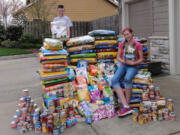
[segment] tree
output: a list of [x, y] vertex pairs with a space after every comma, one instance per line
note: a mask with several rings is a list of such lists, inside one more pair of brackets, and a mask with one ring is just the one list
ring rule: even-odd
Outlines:
[[12, 24], [19, 25], [24, 25], [25, 22], [29, 20], [28, 19], [25, 13], [23, 11], [23, 13], [13, 16], [12, 23]]
[[[35, 0], [33, 5], [33, 9], [32, 12], [33, 18], [37, 19], [41, 19], [43, 21], [47, 21], [48, 16], [49, 18], [50, 12], [48, 11], [50, 11], [52, 7], [51, 6], [47, 6], [47, 3], [46, 5], [45, 0]], [[55, 1], [51, 3], [51, 5], [55, 5], [58, 1], [59, 0], [55, 0]]]
[[0, 25], [2, 25], [2, 16], [0, 14]]
[[8, 17], [10, 17], [12, 13], [16, 11], [22, 7], [23, 6], [23, 2], [19, 0], [0, 0], [0, 16], [2, 17], [3, 23], [5, 27], [6, 30], [8, 23]]
[[[48, 33], [47, 32], [46, 27], [48, 23], [49, 25], [48, 20], [48, 18], [50, 14], [50, 12], [52, 8], [52, 7], [47, 5], [45, 2], [45, 0], [35, 0], [33, 4], [33, 10], [32, 8], [31, 13], [33, 17], [36, 21], [40, 21], [41, 23], [41, 27], [38, 27], [38, 26], [33, 29], [37, 29], [35, 30], [40, 29], [38, 30], [42, 32], [39, 33], [42, 33], [41, 37], [44, 37], [44, 34]], [[52, 6], [57, 4], [58, 0], [55, 0], [51, 2], [51, 4]]]

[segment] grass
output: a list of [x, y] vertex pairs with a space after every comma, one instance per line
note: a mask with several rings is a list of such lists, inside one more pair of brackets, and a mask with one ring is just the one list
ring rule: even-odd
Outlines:
[[30, 54], [31, 52], [26, 50], [14, 48], [1, 48], [0, 46], [0, 56], [6, 56], [15, 55], [26, 54]]

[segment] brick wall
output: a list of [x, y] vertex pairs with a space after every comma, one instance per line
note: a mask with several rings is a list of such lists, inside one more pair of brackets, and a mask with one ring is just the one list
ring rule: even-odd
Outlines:
[[162, 71], [166, 73], [170, 73], [170, 62], [169, 47], [169, 41], [168, 37], [162, 36], [151, 36], [150, 38], [149, 36], [150, 48], [150, 57], [151, 61], [160, 62], [162, 62]]

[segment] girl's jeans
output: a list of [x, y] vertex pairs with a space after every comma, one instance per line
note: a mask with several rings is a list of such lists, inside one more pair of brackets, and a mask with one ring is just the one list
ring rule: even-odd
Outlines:
[[115, 91], [116, 90], [117, 90], [121, 88], [120, 83], [120, 82], [123, 78], [125, 74], [124, 83], [125, 81], [125, 88], [128, 89], [132, 89], [132, 80], [137, 73], [138, 72], [138, 68], [135, 66], [123, 65], [122, 66], [119, 62], [117, 70], [115, 73], [115, 74], [112, 79], [112, 85]]

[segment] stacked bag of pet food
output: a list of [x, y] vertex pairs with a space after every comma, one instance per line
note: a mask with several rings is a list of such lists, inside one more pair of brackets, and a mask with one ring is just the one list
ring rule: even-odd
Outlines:
[[139, 69], [138, 73], [136, 75], [133, 80], [132, 96], [131, 98], [130, 105], [132, 107], [139, 107], [140, 105], [141, 100], [142, 102], [143, 88], [146, 88], [150, 86], [151, 84], [152, 86], [152, 82], [151, 73], [147, 71], [142, 71], [144, 70]]
[[35, 130], [35, 133], [41, 133], [41, 129], [42, 129], [41, 125], [40, 114], [41, 109], [33, 102], [35, 101], [31, 99], [31, 96], [29, 96], [29, 91], [26, 89], [22, 91], [22, 96], [19, 100], [19, 102], [18, 107], [16, 111], [16, 115], [14, 115], [13, 120], [11, 123], [11, 127], [14, 128], [15, 128], [20, 131], [20, 134], [23, 134], [29, 131]]
[[139, 41], [141, 44], [143, 48], [141, 49], [143, 49], [143, 53], [144, 63], [150, 62], [149, 61], [149, 51], [148, 47], [149, 49], [148, 45], [147, 40], [148, 39], [142, 38], [140, 39], [139, 40]]
[[80, 60], [88, 60], [88, 63], [97, 63], [96, 54], [95, 52], [93, 42], [94, 44], [94, 38], [88, 35], [84, 35], [86, 36], [83, 36], [72, 38], [68, 41], [67, 40], [66, 46], [67, 44], [67, 50], [69, 53], [69, 57], [71, 65], [72, 64], [78, 64], [76, 63]]
[[68, 62], [67, 58], [68, 54], [66, 50], [63, 49], [63, 46], [61, 41], [56, 39], [50, 39], [46, 38], [45, 40], [44, 38], [44, 44], [42, 48], [41, 49], [41, 53], [39, 53], [40, 61], [42, 65], [42, 69], [40, 71], [39, 69], [40, 78], [42, 86], [44, 92], [43, 97], [44, 102], [43, 103], [43, 111], [41, 115], [42, 131], [44, 133], [48, 133], [59, 134], [63, 132], [66, 127], [70, 127], [77, 123], [77, 119], [75, 116], [79, 113], [73, 109], [78, 106], [78, 101], [75, 97], [78, 95], [73, 87], [72, 80], [74, 79], [73, 72], [68, 66], [67, 62]]
[[148, 53], [149, 55], [148, 49], [147, 40], [143, 38], [139, 39], [140, 38], [135, 38], [135, 40], [136, 40], [142, 44], [143, 54], [143, 58], [145, 59], [139, 66], [138, 74], [137, 74], [133, 80], [134, 86], [133, 84], [132, 94], [132, 98], [130, 103], [131, 107], [138, 107], [140, 104], [142, 96], [142, 91], [144, 86], [149, 87], [147, 86], [152, 85], [152, 81], [151, 74], [152, 73], [148, 72], [148, 66], [147, 62], [148, 58]]
[[55, 96], [54, 92], [55, 93], [56, 93], [58, 89], [62, 82], [63, 83], [68, 82], [68, 72], [65, 70], [67, 66], [67, 55], [68, 55], [67, 51], [63, 49], [63, 46], [61, 41], [56, 39], [52, 39], [46, 38], [44, 40], [43, 47], [41, 47], [41, 52], [39, 53], [40, 63], [42, 64], [42, 68], [39, 70], [40, 78], [43, 89], [45, 93], [45, 98], [49, 96], [47, 95], [51, 95]]
[[149, 87], [147, 86], [152, 85], [152, 81], [151, 74], [148, 70], [148, 66], [147, 62], [148, 54], [149, 54], [148, 49], [147, 40], [143, 38], [139, 39], [140, 38], [135, 38], [135, 40], [136, 40], [142, 44], [143, 53], [143, 57], [145, 60], [139, 65], [139, 69], [137, 74], [134, 78], [133, 81], [134, 85], [133, 83], [132, 95], [131, 102], [130, 103], [131, 107], [139, 107], [142, 100], [143, 87]]
[[117, 55], [117, 51], [118, 45], [116, 32], [115, 31], [107, 30], [95, 30], [90, 32], [87, 34], [95, 38], [95, 43], [94, 41], [95, 48], [97, 55], [98, 62], [114, 62], [114, 58], [115, 59]]
[[140, 69], [147, 72], [148, 70], [148, 65], [149, 59], [148, 55], [149, 57], [149, 52], [148, 48], [147, 39], [143, 38], [138, 39], [137, 37], [136, 40], [141, 43], [143, 52], [143, 59], [144, 59], [142, 64], [141, 62], [139, 69]]

